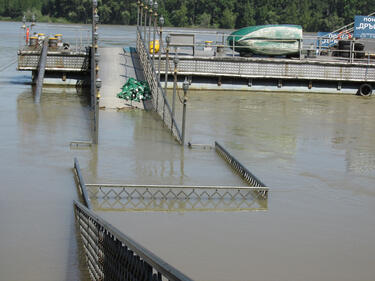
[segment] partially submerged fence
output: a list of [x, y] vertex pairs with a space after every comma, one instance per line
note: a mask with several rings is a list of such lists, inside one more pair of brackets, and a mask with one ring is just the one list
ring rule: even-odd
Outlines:
[[259, 193], [263, 196], [267, 196], [268, 192], [266, 185], [262, 182], [255, 176], [243, 165], [233, 156], [222, 146], [217, 142], [215, 142], [215, 149], [218, 154], [223, 157], [223, 158], [232, 168], [235, 171], [251, 186], [256, 187], [264, 187], [264, 189], [259, 189]]
[[267, 198], [261, 192], [269, 190], [267, 187], [229, 186], [200, 186], [164, 185], [142, 185], [120, 184], [87, 184], [87, 189], [92, 205], [95, 210], [118, 211], [134, 212], [141, 211], [166, 211], [171, 212], [202, 211], [244, 211], [267, 210]]
[[175, 280], [188, 281], [192, 280], [146, 249], [96, 214], [78, 202], [74, 202], [75, 213], [85, 251], [90, 276], [92, 280], [135, 280], [150, 281]]
[[82, 196], [86, 206], [75, 201], [74, 204], [75, 215], [83, 245], [90, 276], [92, 280], [104, 280], [108, 281], [127, 280], [154, 281], [170, 280], [171, 281], [191, 281], [191, 279], [146, 249], [96, 214], [91, 209], [91, 203], [87, 193], [87, 189], [81, 173], [77, 159], [75, 159], [74, 170], [79, 191]]
[[182, 138], [181, 131], [174, 118], [172, 114], [172, 111], [167, 99], [165, 91], [162, 87], [160, 82], [159, 77], [155, 69], [154, 64], [144, 39], [142, 37], [142, 31], [140, 30], [141, 26], [137, 26], [137, 52], [139, 56], [143, 69], [145, 78], [149, 85], [153, 98], [152, 100], [154, 109], [160, 116], [168, 129], [170, 130], [175, 137], [179, 143], [182, 143]]

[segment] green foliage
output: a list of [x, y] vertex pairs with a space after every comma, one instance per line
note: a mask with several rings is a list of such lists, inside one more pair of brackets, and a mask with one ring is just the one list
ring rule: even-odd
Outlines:
[[[305, 31], [329, 31], [353, 21], [355, 15], [367, 15], [373, 11], [375, 0], [251, 0], [159, 0], [159, 14], [163, 15], [166, 26], [192, 26], [230, 28], [239, 28], [252, 25], [273, 24], [301, 24]], [[78, 23], [90, 23], [92, 10], [91, 6], [92, 0], [0, 0], [0, 19], [21, 19], [25, 13], [28, 17], [34, 13], [39, 21], [66, 21]], [[99, 0], [99, 9], [100, 22], [106, 24], [136, 24], [137, 18], [137, 0]]]

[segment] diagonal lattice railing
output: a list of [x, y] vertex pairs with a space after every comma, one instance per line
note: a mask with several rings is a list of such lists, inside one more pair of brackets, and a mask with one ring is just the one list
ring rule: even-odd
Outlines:
[[119, 230], [104, 220], [99, 216], [78, 202], [74, 202], [76, 220], [78, 224], [82, 240], [91, 279], [98, 280], [114, 281], [121, 280], [154, 281], [170, 280], [191, 281], [191, 279], [180, 272], [124, 234]]
[[94, 209], [99, 210], [138, 211], [230, 211], [253, 210], [267, 210], [267, 201], [265, 197], [258, 192], [265, 191], [269, 188], [259, 187], [214, 186], [191, 186], [169, 185], [126, 185], [104, 184], [87, 184], [87, 189]]
[[79, 167], [78, 159], [75, 159], [74, 168], [77, 184], [79, 192], [82, 196], [86, 206], [78, 202], [74, 201], [74, 207], [76, 220], [82, 241], [91, 280], [98, 281], [106, 280], [107, 281], [129, 280], [140, 281], [160, 281], [164, 280], [177, 281], [191, 281], [191, 279], [143, 247], [135, 241], [110, 224], [95, 213], [91, 209], [92, 204], [88, 195], [88, 191]]
[[259, 194], [266, 197], [268, 194], [268, 189], [265, 184], [261, 181], [254, 175], [243, 165], [233, 156], [221, 145], [217, 142], [215, 142], [215, 149], [218, 154], [230, 165], [232, 169], [238, 173], [250, 186], [255, 187], [265, 187], [265, 189], [261, 189], [259, 190]]
[[182, 138], [181, 131], [172, 115], [172, 111], [167, 99], [165, 91], [162, 87], [158, 78], [159, 77], [156, 72], [150, 55], [145, 46], [146, 46], [138, 26], [137, 31], [137, 52], [139, 56], [142, 67], [143, 67], [144, 75], [149, 85], [152, 96], [152, 100], [154, 109], [159, 115], [167, 127], [172, 133], [179, 143], [182, 143]]

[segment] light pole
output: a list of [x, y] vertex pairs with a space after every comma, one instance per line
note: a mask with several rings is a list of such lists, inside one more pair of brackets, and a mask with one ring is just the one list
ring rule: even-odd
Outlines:
[[157, 14], [158, 4], [156, 0], [155, 0], [154, 5], [154, 24], [153, 41], [153, 48], [152, 61], [154, 68], [154, 72], [155, 70], [155, 63], [154, 65], [155, 59], [155, 50], [156, 42], [155, 44], [156, 36], [157, 24], [157, 20], [158, 12]]
[[94, 118], [93, 127], [93, 143], [98, 144], [99, 115], [99, 105], [101, 82], [100, 78], [98, 76], [99, 67], [98, 64], [99, 60], [98, 45], [98, 41], [99, 37], [97, 32], [99, 19], [97, 6], [99, 1], [93, 0], [92, 19], [92, 41], [91, 62], [92, 66], [91, 75], [91, 108], [93, 112], [93, 120]]
[[184, 93], [183, 102], [183, 108], [182, 125], [182, 145], [184, 145], [185, 141], [185, 132], [186, 124], [185, 126], [186, 120], [186, 115], [187, 97], [187, 92], [189, 88], [189, 83], [187, 79], [187, 77], [185, 77], [185, 81], [183, 83], [183, 89]]
[[159, 50], [159, 55], [158, 60], [159, 58], [158, 69], [158, 79], [160, 83], [160, 70], [161, 58], [161, 54], [163, 49], [163, 45], [162, 30], [164, 23], [164, 19], [162, 15], [159, 20], [160, 21], [160, 25], [159, 42], [160, 47]]
[[150, 53], [150, 49], [151, 33], [152, 20], [153, 14], [153, 1], [151, 0], [149, 0], [149, 25], [148, 32], [147, 47], [149, 55]]
[[144, 12], [145, 10], [144, 19], [144, 41], [146, 45], [146, 27], [147, 21], [148, 5], [148, 0], [144, 0]]
[[168, 75], [169, 67], [169, 48], [170, 38], [169, 34], [166, 38], [167, 47], [166, 50], [166, 56], [165, 73], [165, 95], [167, 92]]
[[175, 103], [177, 87], [177, 74], [178, 70], [177, 69], [179, 61], [179, 60], [176, 53], [173, 60], [174, 64], [174, 78], [173, 89], [172, 106], [172, 118], [176, 117], [175, 116]]

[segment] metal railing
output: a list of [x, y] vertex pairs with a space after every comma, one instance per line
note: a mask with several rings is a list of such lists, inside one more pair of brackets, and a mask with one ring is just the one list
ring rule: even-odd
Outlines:
[[146, 249], [139, 244], [80, 203], [74, 202], [76, 220], [78, 224], [86, 255], [90, 276], [92, 280], [117, 280], [137, 280], [148, 281], [175, 280], [188, 281], [192, 280]]
[[139, 56], [143, 69], [146, 80], [148, 82], [153, 99], [152, 100], [154, 109], [159, 115], [162, 119], [166, 126], [172, 133], [179, 143], [182, 143], [182, 138], [181, 131], [178, 126], [174, 117], [173, 117], [171, 108], [167, 100], [166, 94], [160, 83], [159, 76], [155, 70], [153, 62], [148, 49], [142, 36], [141, 32], [139, 25], [137, 28], [137, 52]]
[[[222, 146], [217, 142], [215, 142], [215, 149], [216, 151], [232, 168], [234, 170], [248, 183], [252, 186], [255, 187], [265, 187], [267, 186], [254, 175], [243, 165], [233, 156]], [[268, 192], [267, 188], [266, 190], [259, 190], [260, 195], [265, 196], [267, 196]]]
[[82, 240], [90, 276], [92, 280], [106, 280], [110, 281], [125, 280], [156, 281], [168, 280], [173, 281], [191, 281], [191, 279], [139, 244], [103, 219], [91, 210], [92, 206], [83, 177], [81, 173], [79, 164], [77, 158], [74, 161], [74, 171], [76, 178], [79, 191], [82, 196], [86, 206], [78, 202], [74, 201], [74, 207], [76, 220]]
[[167, 211], [171, 212], [200, 211], [244, 211], [267, 210], [267, 199], [259, 195], [259, 191], [267, 191], [268, 187], [259, 187], [217, 186], [192, 186], [170, 185], [152, 185], [96, 184], [88, 184], [87, 188], [92, 203], [95, 210], [104, 210], [133, 212], [140, 211]]

